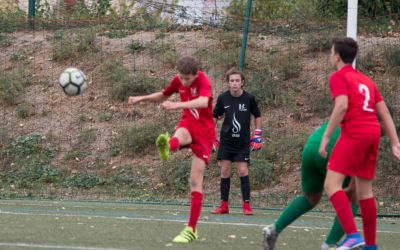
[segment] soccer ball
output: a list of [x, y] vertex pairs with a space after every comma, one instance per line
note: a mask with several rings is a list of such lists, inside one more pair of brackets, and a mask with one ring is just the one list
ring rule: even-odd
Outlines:
[[62, 72], [59, 78], [59, 83], [66, 95], [73, 96], [78, 95], [84, 92], [84, 91], [87, 87], [86, 77], [84, 73], [80, 70], [76, 68], [68, 68]]

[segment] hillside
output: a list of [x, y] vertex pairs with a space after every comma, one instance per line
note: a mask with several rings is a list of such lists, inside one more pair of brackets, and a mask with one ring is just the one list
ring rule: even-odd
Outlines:
[[[0, 78], [1, 119], [0, 123], [2, 175], [1, 179], [2, 193], [60, 197], [76, 199], [167, 199], [186, 198], [188, 167], [187, 151], [180, 152], [168, 163], [162, 163], [157, 157], [153, 142], [158, 134], [167, 130], [172, 132], [181, 113], [161, 111], [156, 104], [144, 104], [137, 107], [129, 107], [126, 103], [127, 96], [161, 90], [175, 73], [173, 64], [181, 55], [192, 55], [200, 59], [204, 70], [212, 80], [215, 97], [227, 88], [223, 80], [225, 71], [237, 65], [241, 41], [239, 32], [223, 32], [206, 27], [201, 29], [180, 31], [159, 31], [112, 30], [101, 26], [51, 30], [44, 29], [0, 34], [1, 61]], [[319, 33], [308, 34], [300, 33], [293, 37], [284, 37], [279, 35], [251, 34], [247, 53], [246, 80], [245, 89], [255, 94], [262, 108], [263, 129], [266, 140], [263, 150], [254, 154], [251, 169], [253, 195], [259, 204], [281, 204], [300, 190], [300, 152], [307, 137], [327, 116], [331, 106], [327, 84], [327, 78], [332, 70], [328, 62], [329, 37]], [[397, 60], [389, 61], [399, 55], [398, 36], [372, 37], [367, 35], [359, 39], [362, 53], [358, 62], [358, 66], [373, 77], [398, 116], [400, 108], [398, 94], [400, 89]], [[377, 183], [380, 200], [395, 202], [391, 197], [399, 197], [400, 192], [392, 187], [400, 185], [398, 164], [383, 154]], [[86, 73], [89, 79], [89, 87], [85, 93], [77, 97], [67, 97], [58, 85], [57, 79], [62, 70], [70, 66], [77, 67]], [[219, 171], [214, 159], [208, 168], [205, 183], [209, 201], [218, 200]]]

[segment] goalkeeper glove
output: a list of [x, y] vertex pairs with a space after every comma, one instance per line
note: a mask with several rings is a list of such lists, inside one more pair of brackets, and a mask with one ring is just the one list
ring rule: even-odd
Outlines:
[[258, 129], [256, 129], [253, 133], [253, 134], [250, 140], [250, 147], [251, 151], [256, 151], [261, 149], [263, 145], [262, 138], [262, 130]]
[[220, 145], [220, 142], [218, 138], [214, 140], [213, 145], [212, 152], [217, 152], [218, 149]]

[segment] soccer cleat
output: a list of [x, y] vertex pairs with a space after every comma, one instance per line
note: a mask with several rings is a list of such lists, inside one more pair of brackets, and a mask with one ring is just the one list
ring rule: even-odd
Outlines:
[[160, 159], [165, 161], [169, 159], [170, 153], [168, 140], [170, 139], [170, 136], [168, 132], [167, 133], [159, 135], [156, 140], [156, 147], [157, 147]]
[[228, 202], [226, 201], [221, 201], [221, 203], [220, 207], [219, 207], [215, 209], [210, 213], [214, 214], [229, 214], [229, 209]]
[[180, 234], [176, 236], [173, 240], [174, 243], [185, 243], [183, 244], [189, 243], [199, 238], [198, 237], [197, 230], [195, 233], [191, 227], [185, 227], [180, 233]]
[[275, 225], [270, 225], [263, 228], [263, 250], [273, 250], [278, 237], [278, 234], [275, 229]]
[[375, 245], [367, 245], [369, 246], [366, 245], [364, 246], [363, 246], [362, 250], [378, 250], [378, 247]]
[[339, 245], [336, 249], [337, 250], [347, 250], [356, 249], [360, 247], [365, 245], [365, 242], [362, 236], [358, 233], [348, 234], [347, 236]]
[[243, 205], [243, 211], [244, 215], [253, 215], [252, 208], [250, 207], [250, 203], [248, 202], [244, 202]]
[[331, 246], [329, 245], [325, 242], [323, 242], [320, 248], [320, 250], [335, 250], [336, 248], [336, 246]]

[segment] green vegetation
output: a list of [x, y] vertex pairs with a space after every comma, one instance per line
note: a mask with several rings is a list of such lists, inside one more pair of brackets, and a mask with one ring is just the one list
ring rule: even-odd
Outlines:
[[19, 69], [15, 69], [11, 71], [4, 71], [0, 68], [0, 102], [11, 105], [13, 104], [17, 104], [19, 101], [22, 95], [24, 88], [28, 83], [28, 79], [24, 78], [23, 70]]
[[163, 191], [177, 194], [181, 194], [187, 192], [189, 188], [189, 179], [191, 162], [189, 158], [184, 160], [180, 159], [173, 159], [166, 162], [164, 167], [161, 169], [160, 180], [163, 185]]
[[93, 53], [99, 50], [96, 44], [96, 34], [95, 30], [91, 29], [78, 29], [73, 31], [59, 32], [54, 34], [53, 38], [49, 38], [53, 45], [52, 52], [52, 59], [59, 62], [68, 59], [77, 58], [81, 58], [89, 53]]
[[22, 119], [27, 118], [30, 114], [30, 105], [26, 103], [21, 103], [23, 104], [18, 105], [16, 109], [16, 113], [17, 117]]
[[126, 46], [127, 51], [131, 53], [133, 53], [141, 51], [145, 49], [145, 44], [142, 43], [142, 42], [134, 40], [130, 40], [132, 41]]
[[160, 124], [154, 123], [147, 123], [145, 124], [137, 125], [127, 128], [123, 130], [119, 139], [121, 147], [121, 151], [128, 155], [133, 156], [142, 153], [151, 146], [154, 147], [155, 141], [157, 137], [162, 131]]
[[163, 80], [157, 78], [149, 77], [141, 73], [135, 74], [123, 66], [121, 61], [117, 59], [107, 61], [103, 66], [100, 73], [104, 79], [108, 86], [110, 86], [109, 91], [109, 95], [111, 99], [115, 100], [124, 101], [130, 96], [147, 94], [152, 93], [160, 89], [163, 82]]
[[12, 43], [13, 38], [9, 35], [4, 33], [0, 33], [0, 48], [2, 48], [10, 46]]
[[100, 114], [98, 119], [100, 120], [98, 121], [105, 122], [111, 121], [111, 120], [113, 116], [113, 114], [109, 112], [105, 112]]

